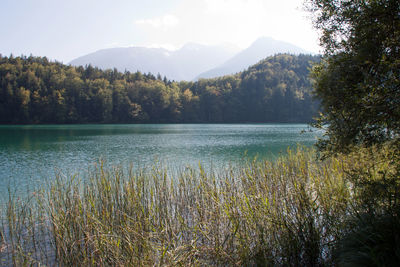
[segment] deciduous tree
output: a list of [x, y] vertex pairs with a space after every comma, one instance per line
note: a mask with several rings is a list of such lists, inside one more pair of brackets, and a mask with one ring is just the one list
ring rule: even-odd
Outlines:
[[320, 117], [317, 126], [326, 129], [327, 138], [319, 142], [320, 149], [331, 151], [347, 151], [355, 145], [371, 146], [375, 144], [382, 144], [389, 140], [399, 139], [400, 129], [400, 1], [396, 0], [312, 0], [306, 1], [308, 9], [314, 13], [314, 24], [321, 34], [320, 42], [324, 50], [325, 56], [322, 62], [314, 68], [313, 75], [315, 81], [315, 96], [321, 100], [323, 113]]

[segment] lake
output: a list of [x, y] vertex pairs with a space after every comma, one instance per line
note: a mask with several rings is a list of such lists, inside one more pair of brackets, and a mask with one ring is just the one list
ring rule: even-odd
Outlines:
[[160, 162], [172, 169], [178, 170], [188, 166], [197, 166], [200, 162], [206, 167], [223, 168], [233, 164], [243, 164], [245, 160], [256, 156], [260, 159], [272, 159], [290, 147], [294, 147], [298, 144], [309, 146], [315, 143], [318, 133], [306, 131], [309, 127], [305, 124], [141, 124], [125, 125], [52, 125], [0, 126], [0, 193], [3, 197], [10, 187], [12, 191], [19, 192], [28, 188], [32, 189], [54, 178], [57, 172], [68, 175], [85, 173], [89, 168], [103, 159], [107, 165], [133, 166], [133, 168], [144, 168], [154, 165], [154, 162]]

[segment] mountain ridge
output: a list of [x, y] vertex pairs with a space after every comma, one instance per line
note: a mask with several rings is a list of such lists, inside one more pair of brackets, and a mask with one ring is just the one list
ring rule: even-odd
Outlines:
[[150, 73], [159, 74], [167, 77], [173, 80], [191, 80], [200, 73], [209, 69], [217, 66], [234, 55], [237, 51], [232, 51], [221, 46], [210, 46], [191, 43], [185, 45], [180, 49], [173, 51], [162, 48], [132, 47], [123, 47], [102, 49], [77, 58], [68, 63], [75, 66], [91, 65], [103, 69], [116, 69], [122, 72], [126, 70], [133, 72], [139, 71], [143, 73]]
[[149, 48], [141, 46], [133, 47], [121, 47], [102, 49], [74, 59], [69, 64], [75, 66], [80, 66], [91, 65], [103, 69], [112, 69], [116, 68], [119, 71], [126, 71], [159, 74], [173, 80], [180, 81], [184, 80], [189, 81], [201, 78], [212, 78], [236, 73], [244, 70], [263, 59], [273, 55], [281, 53], [302, 54], [311, 54], [311, 53], [295, 45], [268, 37], [260, 37], [248, 47], [242, 50], [228, 45], [206, 45], [190, 42], [182, 46], [180, 49], [173, 51], [162, 48]]

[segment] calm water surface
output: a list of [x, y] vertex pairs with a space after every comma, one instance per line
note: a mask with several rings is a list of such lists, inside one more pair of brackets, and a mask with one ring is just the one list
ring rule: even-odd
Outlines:
[[312, 132], [300, 133], [309, 128], [304, 124], [196, 124], [192, 125], [184, 124], [149, 124], [145, 125], [78, 125], [24, 126], [0, 126], [0, 194], [4, 195], [8, 188], [16, 191], [41, 185], [45, 181], [53, 178], [57, 171], [67, 175], [83, 173], [101, 159], [105, 160], [108, 165], [113, 165], [147, 167], [152, 165], [157, 160], [177, 170], [189, 165], [194, 166], [200, 162], [207, 167], [222, 168], [234, 164], [242, 164], [245, 158], [257, 156], [262, 159], [270, 159], [289, 148], [299, 144], [310, 146], [315, 143], [318, 133]]

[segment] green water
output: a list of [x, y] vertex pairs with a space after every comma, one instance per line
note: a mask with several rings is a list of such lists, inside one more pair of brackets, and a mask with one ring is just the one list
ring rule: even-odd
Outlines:
[[289, 148], [300, 144], [309, 146], [315, 143], [317, 133], [313, 132], [300, 133], [309, 127], [303, 124], [176, 124], [145, 125], [80, 125], [0, 126], [0, 194], [4, 195], [8, 188], [18, 191], [34, 188], [54, 178], [56, 171], [68, 175], [85, 172], [102, 158], [109, 165], [129, 166], [145, 168], [152, 165], [156, 160], [176, 169], [181, 169], [188, 165], [195, 166], [200, 162], [207, 167], [220, 168], [226, 167], [230, 164], [242, 164], [245, 158], [257, 156], [261, 159], [270, 159]]

